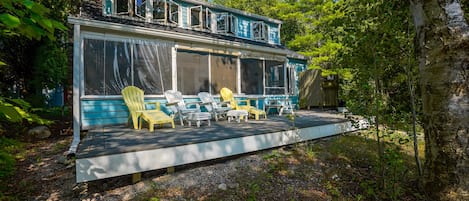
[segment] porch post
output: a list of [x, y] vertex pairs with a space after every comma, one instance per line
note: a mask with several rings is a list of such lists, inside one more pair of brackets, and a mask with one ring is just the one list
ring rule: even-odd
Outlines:
[[237, 58], [238, 62], [237, 63], [237, 93], [240, 94], [242, 92], [241, 87], [241, 52], [239, 52], [239, 56]]
[[[177, 87], [177, 50], [175, 46], [178, 46], [176, 45], [173, 47], [171, 48], [172, 62], [172, 85], [171, 89], [174, 90], [178, 90]], [[166, 88], [165, 90], [167, 90]]]
[[80, 93], [80, 75], [81, 49], [82, 47], [80, 37], [81, 39], [80, 32], [80, 25], [75, 23], [74, 28], [74, 36], [73, 59], [73, 115], [73, 140], [69, 149], [68, 154], [69, 155], [75, 154], [77, 150], [78, 145], [80, 141]]

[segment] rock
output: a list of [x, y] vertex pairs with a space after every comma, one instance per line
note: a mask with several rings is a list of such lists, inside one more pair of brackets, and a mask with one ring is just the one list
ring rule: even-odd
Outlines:
[[218, 189], [223, 190], [227, 190], [227, 185], [225, 183], [221, 183], [223, 184], [218, 185]]
[[336, 181], [340, 180], [339, 176], [336, 174], [334, 174], [331, 178], [332, 180], [336, 180]]
[[237, 183], [229, 183], [227, 186], [232, 189], [235, 189], [239, 187], [239, 184]]
[[32, 136], [39, 139], [45, 139], [51, 136], [51, 132], [48, 127], [44, 126], [38, 126], [33, 128], [28, 131], [28, 135]]
[[69, 163], [69, 161], [68, 161], [66, 156], [60, 156], [62, 157], [58, 157], [60, 158], [56, 161], [60, 164], [64, 164], [65, 165]]

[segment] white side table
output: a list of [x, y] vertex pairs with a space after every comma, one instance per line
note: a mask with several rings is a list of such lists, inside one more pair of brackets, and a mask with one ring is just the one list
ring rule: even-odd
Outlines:
[[231, 110], [227, 112], [228, 122], [231, 122], [231, 120], [235, 120], [239, 123], [241, 118], [244, 118], [246, 123], [248, 120], [248, 111], [244, 110]]
[[201, 121], [206, 121], [208, 122], [208, 126], [210, 126], [210, 124], [211, 114], [208, 112], [192, 112], [194, 113], [189, 113], [186, 119], [188, 121], [189, 125], [190, 126], [191, 126], [191, 122], [194, 121], [196, 122], [197, 127], [200, 127]]

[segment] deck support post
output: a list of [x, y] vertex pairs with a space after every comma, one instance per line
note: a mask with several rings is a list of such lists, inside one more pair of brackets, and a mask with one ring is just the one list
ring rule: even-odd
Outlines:
[[167, 174], [173, 174], [175, 172], [175, 168], [173, 167], [168, 167], [167, 170]]
[[141, 181], [141, 173], [139, 172], [140, 173], [136, 173], [132, 174], [132, 184], [133, 184], [137, 183]]

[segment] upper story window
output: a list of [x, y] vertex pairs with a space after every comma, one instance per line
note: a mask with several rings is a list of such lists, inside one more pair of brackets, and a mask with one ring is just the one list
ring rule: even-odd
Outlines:
[[178, 24], [179, 20], [179, 5], [172, 1], [160, 0], [153, 0], [153, 20], [157, 22], [164, 23], [171, 23]]
[[190, 24], [191, 27], [196, 28], [202, 29], [211, 30], [211, 25], [212, 21], [211, 20], [212, 16], [212, 12], [210, 9], [206, 8], [205, 9], [201, 6], [195, 6], [190, 8], [190, 16], [189, 20]]
[[219, 33], [231, 34], [235, 35], [237, 30], [237, 17], [231, 14], [225, 13], [218, 13], [216, 18], [216, 22], [217, 26], [216, 25], [217, 33]]
[[108, 0], [103, 1], [104, 5], [104, 14], [109, 15], [127, 15], [127, 16], [153, 20], [154, 21], [160, 23], [168, 23], [179, 24], [179, 16], [180, 10], [179, 5], [174, 2], [170, 0], [116, 0], [114, 1]]
[[[125, 15], [143, 18], [145, 18], [145, 11], [146, 1], [144, 0], [117, 0], [112, 7], [114, 11], [115, 9], [115, 14], [120, 15]], [[107, 14], [113, 13], [112, 12], [107, 7], [106, 10]], [[108, 1], [106, 1], [106, 4], [111, 3]]]
[[252, 37], [254, 40], [267, 41], [268, 41], [268, 25], [261, 21], [254, 21], [256, 22], [252, 22]]
[[146, 17], [145, 12], [146, 14], [146, 1], [144, 0], [136, 0], [135, 3], [135, 14], [137, 17], [144, 18]]

